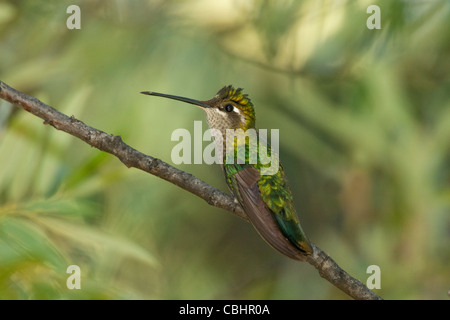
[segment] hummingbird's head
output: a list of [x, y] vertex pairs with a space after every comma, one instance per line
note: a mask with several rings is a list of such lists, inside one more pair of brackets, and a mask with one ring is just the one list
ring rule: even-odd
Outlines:
[[208, 123], [211, 128], [217, 129], [223, 132], [227, 129], [241, 129], [246, 130], [250, 128], [255, 128], [255, 114], [253, 105], [247, 94], [243, 94], [241, 88], [236, 89], [230, 85], [222, 88], [212, 99], [203, 101], [195, 100], [188, 98], [146, 91], [141, 93], [149, 95], [160, 96], [193, 104], [202, 108], [206, 113]]
[[241, 129], [245, 130], [255, 127], [255, 114], [253, 105], [247, 94], [243, 94], [241, 88], [236, 89], [230, 85], [222, 88], [216, 95], [216, 96], [209, 100], [204, 102], [211, 107], [202, 109], [206, 112], [208, 122], [211, 128], [215, 128], [223, 131], [225, 129]]

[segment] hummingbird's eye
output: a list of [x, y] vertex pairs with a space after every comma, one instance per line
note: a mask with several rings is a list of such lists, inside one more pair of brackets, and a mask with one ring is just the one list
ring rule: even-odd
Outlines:
[[234, 110], [234, 106], [231, 104], [227, 104], [224, 109], [226, 112], [232, 112]]

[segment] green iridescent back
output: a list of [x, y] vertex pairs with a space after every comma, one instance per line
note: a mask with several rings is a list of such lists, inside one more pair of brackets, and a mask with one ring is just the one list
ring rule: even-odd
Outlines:
[[[273, 215], [284, 235], [296, 246], [300, 249], [307, 252], [311, 252], [310, 244], [301, 227], [294, 208], [292, 194], [286, 179], [284, 170], [280, 162], [278, 170], [275, 174], [269, 175], [260, 175], [258, 182], [259, 196]], [[255, 139], [245, 139], [245, 143], [236, 139], [234, 145], [234, 150], [229, 149], [225, 154], [224, 161], [224, 170], [226, 177], [227, 183], [231, 190], [236, 191], [241, 187], [235, 179], [235, 174], [249, 166], [255, 167], [260, 173], [262, 168], [271, 166], [269, 164], [263, 164], [258, 153], [266, 154], [270, 157], [272, 153], [270, 146], [266, 146], [255, 141]], [[253, 164], [251, 160], [251, 152], [257, 152], [257, 162]], [[243, 201], [240, 192], [234, 192], [237, 197], [239, 202]], [[229, 159], [233, 159], [232, 163], [227, 163], [227, 154]], [[238, 152], [239, 147], [243, 147], [244, 152]], [[229, 152], [234, 152], [234, 157], [229, 156]], [[259, 136], [257, 135], [259, 142]]]

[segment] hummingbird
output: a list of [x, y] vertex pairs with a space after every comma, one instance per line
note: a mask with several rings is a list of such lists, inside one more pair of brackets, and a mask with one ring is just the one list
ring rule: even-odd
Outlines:
[[[228, 187], [243, 209], [252, 224], [261, 237], [272, 247], [286, 256], [296, 260], [302, 260], [313, 251], [310, 241], [303, 231], [294, 207], [292, 192], [289, 187], [281, 162], [278, 162], [278, 169], [275, 174], [265, 175], [261, 174], [263, 168], [268, 164], [263, 164], [258, 156], [256, 163], [249, 162], [249, 149], [253, 146], [248, 139], [244, 139], [245, 149], [245, 158], [240, 161], [227, 161], [226, 152], [222, 154], [223, 158], [222, 167]], [[240, 129], [245, 130], [256, 129], [255, 124], [256, 120], [254, 106], [247, 94], [243, 94], [243, 88], [235, 88], [230, 85], [223, 87], [211, 100], [197, 100], [168, 94], [146, 91], [140, 92], [143, 94], [176, 100], [191, 104], [201, 108], [206, 114], [207, 122], [210, 128], [222, 135], [222, 139], [214, 139], [216, 143], [220, 141], [225, 143], [228, 129], [236, 130]], [[235, 152], [239, 142], [233, 139], [234, 146], [230, 149]], [[270, 146], [266, 146], [267, 152], [271, 153]], [[261, 144], [256, 144], [257, 148], [261, 148]]]

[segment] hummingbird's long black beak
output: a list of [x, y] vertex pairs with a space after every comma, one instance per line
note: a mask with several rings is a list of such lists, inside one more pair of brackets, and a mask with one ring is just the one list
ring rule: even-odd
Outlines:
[[158, 93], [156, 92], [144, 91], [140, 93], [144, 94], [149, 95], [162, 97], [180, 101], [188, 103], [199, 106], [205, 108], [211, 108], [211, 106], [202, 101], [192, 99], [184, 97], [177, 96], [173, 95]]

